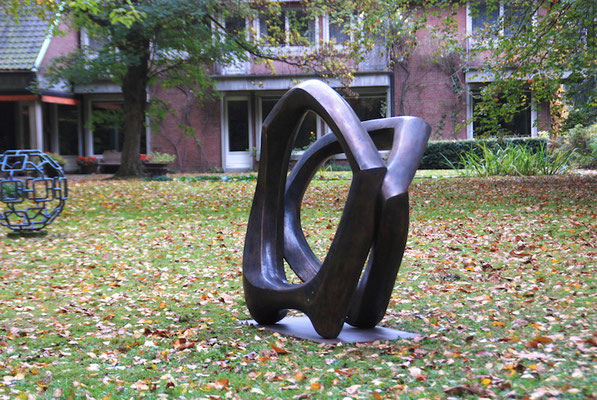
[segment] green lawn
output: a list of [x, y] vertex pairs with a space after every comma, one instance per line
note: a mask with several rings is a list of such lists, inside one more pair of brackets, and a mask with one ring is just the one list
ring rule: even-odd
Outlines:
[[[87, 180], [70, 183], [70, 198], [63, 213], [43, 236], [24, 237], [2, 233], [0, 245], [0, 398], [187, 398], [402, 398], [406, 399], [466, 397], [587, 399], [594, 395], [596, 385], [596, 342], [597, 176], [582, 176], [514, 178], [446, 178], [430, 173], [415, 181], [411, 191], [412, 216], [408, 246], [388, 312], [381, 325], [420, 334], [417, 340], [347, 345], [326, 345], [297, 340], [238, 323], [250, 317], [244, 305], [241, 276], [243, 242], [255, 181], [168, 182]], [[331, 241], [349, 185], [348, 174], [327, 172], [308, 189], [303, 210], [304, 230], [316, 253], [323, 256]]]

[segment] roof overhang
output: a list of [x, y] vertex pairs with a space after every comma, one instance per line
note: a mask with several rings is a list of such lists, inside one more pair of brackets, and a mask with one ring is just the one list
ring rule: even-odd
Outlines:
[[[491, 71], [482, 67], [469, 67], [465, 74], [465, 82], [468, 84], [486, 84], [492, 82], [496, 79], [496, 75]], [[568, 78], [571, 74], [571, 72], [564, 72], [560, 78], [564, 79]], [[506, 71], [504, 75], [508, 79], [512, 74], [512, 72]], [[532, 79], [534, 75], [529, 74], [525, 79]], [[538, 75], [544, 75], [542, 71]]]
[[[287, 90], [293, 87], [300, 82], [310, 79], [314, 79], [313, 75], [302, 75], [294, 74], [292, 75], [222, 75], [212, 76], [216, 84], [216, 90], [224, 92], [235, 91], [258, 91]], [[392, 71], [373, 71], [369, 72], [357, 73], [351, 85], [351, 88], [383, 87], [390, 87]], [[338, 79], [330, 79], [325, 82], [333, 87], [338, 88], [343, 87], [342, 82]]]
[[102, 81], [100, 82], [96, 82], [92, 84], [82, 85], [75, 85], [74, 89], [74, 93], [79, 94], [118, 94], [122, 93], [121, 87], [113, 82], [109, 81]]

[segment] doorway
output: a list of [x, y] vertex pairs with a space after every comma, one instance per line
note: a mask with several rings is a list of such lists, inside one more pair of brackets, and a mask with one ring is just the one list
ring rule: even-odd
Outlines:
[[252, 142], [250, 108], [250, 102], [248, 96], [228, 97], [224, 103], [223, 145], [224, 155], [224, 169], [227, 171], [245, 171], [252, 168], [253, 160], [251, 153]]

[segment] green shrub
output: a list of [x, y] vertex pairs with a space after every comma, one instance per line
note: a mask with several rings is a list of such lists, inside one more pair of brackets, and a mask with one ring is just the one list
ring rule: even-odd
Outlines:
[[568, 154], [573, 152], [570, 159], [571, 165], [577, 168], [584, 168], [597, 169], [597, 123], [585, 128], [579, 124], [565, 133], [558, 136], [551, 144], [556, 153]]
[[351, 171], [350, 165], [346, 162], [340, 162], [332, 160], [331, 160], [327, 162], [326, 163], [324, 167], [329, 167], [330, 172], [331, 171]]
[[498, 146], [493, 148], [482, 142], [479, 146], [483, 152], [480, 156], [473, 148], [460, 155], [460, 160], [459, 164], [474, 175], [481, 176], [509, 175], [514, 176], [547, 175], [561, 174], [566, 172], [571, 153], [566, 154], [562, 152], [550, 154], [546, 147], [540, 147], [537, 151], [523, 145], [511, 145], [504, 147]]
[[66, 164], [66, 160], [59, 154], [56, 153], [46, 152], [46, 156], [47, 155], [50, 157], [63, 168], [64, 168]]
[[152, 152], [149, 156], [150, 162], [155, 163], [170, 163], [176, 160], [176, 156], [171, 154], [167, 153]]
[[158, 175], [156, 176], [143, 178], [144, 181], [173, 181], [173, 178], [171, 178], [166, 175]]
[[16, 181], [7, 182], [9, 181], [0, 182], [0, 199], [3, 201], [9, 201], [18, 199], [22, 197], [22, 186], [18, 185]]
[[480, 156], [484, 154], [483, 145], [491, 150], [496, 150], [497, 148], [514, 146], [519, 145], [523, 146], [533, 153], [545, 148], [547, 144], [547, 140], [542, 138], [505, 138], [501, 139], [461, 140], [459, 141], [434, 141], [429, 143], [420, 165], [419, 169], [449, 169], [455, 166], [461, 168], [461, 155], [471, 151]]

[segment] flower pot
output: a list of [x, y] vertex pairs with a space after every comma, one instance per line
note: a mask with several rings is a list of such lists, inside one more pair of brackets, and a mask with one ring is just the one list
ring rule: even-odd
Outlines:
[[167, 169], [168, 163], [159, 163], [145, 162], [144, 165], [145, 172], [150, 176], [152, 177], [164, 175], [168, 172]]
[[98, 165], [96, 164], [91, 164], [87, 165], [79, 165], [79, 170], [81, 174], [88, 174], [97, 173]]

